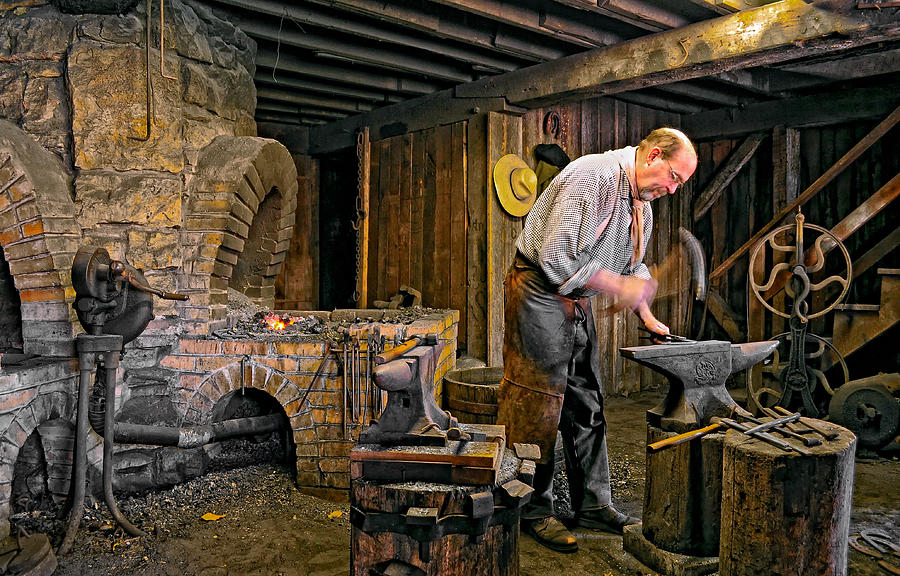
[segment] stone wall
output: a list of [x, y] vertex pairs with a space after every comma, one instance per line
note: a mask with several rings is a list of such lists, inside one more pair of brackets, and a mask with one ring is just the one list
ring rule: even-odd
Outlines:
[[[164, 51], [159, 48], [159, 3], [153, 3], [148, 66], [145, 3], [139, 2], [125, 14], [63, 14], [48, 3], [32, 0], [0, 4], [0, 116], [22, 129], [59, 158], [72, 179], [70, 190], [80, 242], [106, 248], [113, 259], [122, 259], [144, 270], [150, 284], [174, 292], [185, 255], [181, 232], [186, 217], [185, 209], [201, 150], [218, 136], [255, 136], [254, 42], [232, 24], [216, 16], [208, 6], [191, 0], [171, 0], [166, 3]], [[173, 302], [158, 302], [157, 314], [176, 315]], [[146, 84], [148, 67], [152, 94], [148, 102]], [[149, 105], [151, 122], [145, 121]]]

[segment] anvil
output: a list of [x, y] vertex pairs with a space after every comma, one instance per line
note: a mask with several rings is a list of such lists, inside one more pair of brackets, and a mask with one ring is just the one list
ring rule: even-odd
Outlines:
[[778, 346], [778, 341], [764, 341], [736, 344], [725, 341], [680, 342], [621, 348], [620, 355], [665, 375], [669, 383], [667, 395], [659, 405], [648, 411], [647, 418], [650, 424], [664, 430], [675, 432], [684, 432], [709, 424], [712, 417], [728, 417], [733, 410], [742, 411], [727, 391], [725, 383], [730, 375], [751, 367], [769, 356]]
[[419, 345], [406, 352], [401, 356], [375, 367], [374, 378], [377, 387], [387, 392], [388, 396], [386, 406], [376, 422], [360, 434], [359, 442], [364, 444], [399, 445], [420, 445], [443, 446], [447, 445], [447, 430], [458, 426], [457, 420], [438, 406], [434, 397], [434, 375], [438, 360], [446, 342], [437, 340], [435, 345]]

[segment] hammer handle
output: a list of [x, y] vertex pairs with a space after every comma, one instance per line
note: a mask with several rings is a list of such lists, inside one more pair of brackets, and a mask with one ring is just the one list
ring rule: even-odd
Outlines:
[[417, 336], [415, 336], [400, 344], [374, 357], [374, 361], [376, 365], [382, 365], [404, 354], [417, 346], [423, 342], [423, 339]]
[[674, 436], [663, 439], [648, 445], [648, 451], [652, 453], [657, 452], [663, 449], [681, 444], [723, 428], [722, 423], [715, 423], [705, 427], [687, 432]]

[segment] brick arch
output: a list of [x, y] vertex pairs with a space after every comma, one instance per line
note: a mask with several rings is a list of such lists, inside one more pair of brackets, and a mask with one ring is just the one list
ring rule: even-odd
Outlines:
[[58, 158], [40, 145], [33, 137], [7, 121], [0, 120], [0, 246], [9, 265], [21, 304], [24, 352], [50, 356], [70, 356], [74, 354], [73, 339], [77, 318], [71, 306], [75, 296], [71, 280], [71, 266], [82, 239], [75, 217], [76, 212], [71, 193], [71, 179]]
[[[19, 453], [26, 440], [42, 424], [51, 420], [60, 419], [72, 425], [74, 431], [75, 415], [75, 404], [73, 396], [64, 388], [51, 391], [43, 391], [39, 394], [35, 393], [35, 389], [21, 390], [18, 395], [33, 394], [29, 401], [23, 404], [8, 427], [0, 433], [0, 478], [8, 479], [0, 487], [0, 538], [6, 537], [10, 531], [9, 517], [11, 513], [11, 486]], [[102, 468], [102, 439], [92, 431], [89, 432], [87, 459], [89, 469], [87, 477], [99, 476]], [[92, 467], [97, 472], [91, 475]]]
[[185, 271], [190, 277], [188, 284], [193, 292], [209, 293], [208, 318], [198, 318], [210, 322], [209, 329], [225, 319], [227, 305], [227, 288], [236, 288], [262, 306], [274, 307], [275, 280], [279, 273], [292, 236], [297, 202], [297, 172], [289, 151], [275, 140], [253, 137], [219, 136], [201, 151], [185, 220], [186, 245], [196, 247], [186, 258]]
[[243, 365], [240, 361], [229, 364], [212, 372], [205, 378], [197, 382], [196, 386], [181, 391], [180, 400], [183, 404], [183, 425], [197, 425], [209, 423], [215, 405], [228, 394], [240, 390], [242, 385], [246, 388], [253, 388], [266, 392], [282, 406], [289, 420], [295, 444], [299, 446], [309, 441], [300, 435], [298, 431], [312, 429], [318, 422], [313, 421], [314, 412], [308, 403], [300, 404], [306, 389], [301, 389], [294, 381], [284, 376], [277, 370], [252, 360], [244, 360]]

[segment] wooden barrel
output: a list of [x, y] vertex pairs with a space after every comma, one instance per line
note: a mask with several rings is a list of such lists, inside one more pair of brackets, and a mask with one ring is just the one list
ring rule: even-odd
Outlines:
[[839, 576], [848, 574], [848, 545], [856, 439], [849, 430], [832, 425], [841, 435], [816, 447], [806, 448], [807, 453], [787, 452], [764, 442], [730, 430], [724, 441], [719, 566], [719, 576], [770, 576], [774, 574], [789, 574], [793, 576]]
[[497, 392], [503, 376], [503, 367], [477, 367], [450, 371], [445, 375], [443, 384], [445, 408], [461, 422], [476, 424], [496, 424], [497, 412]]

